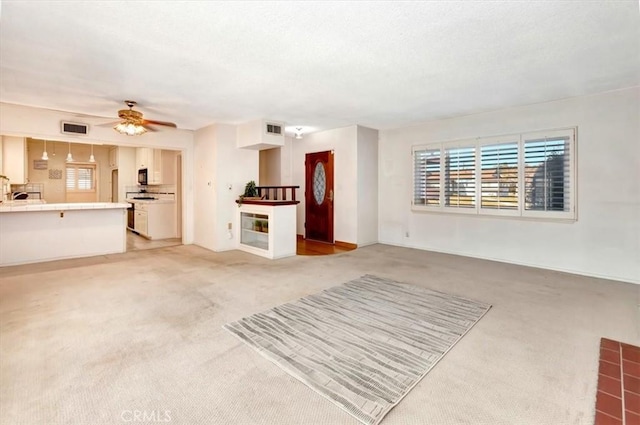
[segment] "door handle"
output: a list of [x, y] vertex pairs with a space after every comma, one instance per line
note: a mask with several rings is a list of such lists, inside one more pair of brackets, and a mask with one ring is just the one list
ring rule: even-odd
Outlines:
[[328, 197], [329, 201], [333, 202], [333, 191], [332, 188], [329, 192], [329, 196]]

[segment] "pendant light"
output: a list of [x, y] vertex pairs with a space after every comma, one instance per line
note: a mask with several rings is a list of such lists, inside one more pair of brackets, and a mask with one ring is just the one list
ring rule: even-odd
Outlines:
[[93, 144], [91, 144], [91, 154], [89, 160], [90, 163], [94, 163], [96, 162], [93, 151]]
[[44, 140], [44, 148], [43, 153], [41, 159], [44, 160], [49, 160], [48, 155], [46, 147], [46, 140]]
[[69, 148], [67, 158], [66, 157], [66, 162], [72, 162], [74, 161], [70, 149], [71, 145], [69, 141]]
[[301, 139], [303, 138], [302, 127], [296, 127], [295, 138], [296, 139]]

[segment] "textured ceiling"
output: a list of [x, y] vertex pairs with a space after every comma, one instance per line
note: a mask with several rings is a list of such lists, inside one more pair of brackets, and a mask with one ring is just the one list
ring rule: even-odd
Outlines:
[[331, 2], [23, 1], [3, 1], [0, 13], [0, 101], [106, 117], [116, 117], [124, 99], [135, 99], [146, 118], [174, 122], [182, 129], [197, 129], [215, 122], [237, 123], [262, 118], [285, 121], [289, 127], [303, 126], [308, 131], [358, 124], [379, 129], [399, 127], [423, 121], [640, 85], [640, 27], [638, 1], [527, 1]]

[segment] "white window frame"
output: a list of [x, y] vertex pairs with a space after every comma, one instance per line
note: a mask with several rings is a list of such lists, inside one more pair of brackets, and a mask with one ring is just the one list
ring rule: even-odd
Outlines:
[[[65, 164], [65, 187], [67, 193], [95, 193], [97, 190], [98, 181], [97, 172], [97, 167], [95, 163], [83, 163], [73, 162], [75, 163]], [[92, 189], [78, 189], [78, 168], [93, 168], [92, 178]], [[75, 168], [76, 172], [75, 179], [75, 186], [72, 190], [67, 187], [67, 181], [68, 175], [67, 168]]]
[[[412, 179], [411, 210], [418, 212], [430, 212], [460, 214], [469, 214], [481, 216], [496, 216], [531, 219], [569, 221], [577, 221], [577, 127], [564, 128], [487, 137], [421, 144], [412, 146]], [[525, 210], [525, 154], [524, 149], [525, 141], [538, 139], [568, 137], [569, 157], [569, 180], [568, 185], [570, 206], [568, 211], [551, 211]], [[517, 143], [518, 189], [518, 207], [512, 210], [507, 209], [482, 208], [482, 175], [481, 152], [483, 146], [500, 144], [503, 143]], [[474, 208], [467, 208], [446, 206], [445, 193], [445, 153], [448, 148], [475, 146], [475, 176], [476, 192]], [[415, 204], [416, 166], [415, 154], [418, 150], [440, 150], [440, 197], [438, 205], [421, 205]]]

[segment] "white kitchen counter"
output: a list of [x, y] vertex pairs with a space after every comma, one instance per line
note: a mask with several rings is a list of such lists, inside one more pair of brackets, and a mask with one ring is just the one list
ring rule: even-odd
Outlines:
[[175, 204], [175, 200], [163, 199], [148, 200], [130, 199], [126, 199], [126, 202], [137, 204], [135, 203], [146, 204]]
[[79, 203], [8, 205], [0, 205], [0, 266], [5, 266], [55, 260], [126, 252], [126, 213], [127, 203]]
[[41, 211], [61, 211], [93, 209], [117, 209], [128, 208], [127, 203], [107, 203], [103, 202], [87, 203], [27, 203], [23, 201], [9, 201], [0, 204], [0, 213], [5, 212], [18, 212]]

